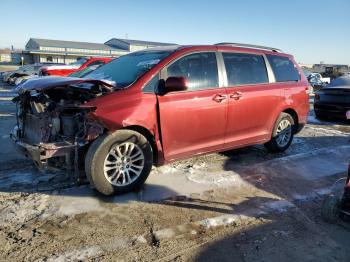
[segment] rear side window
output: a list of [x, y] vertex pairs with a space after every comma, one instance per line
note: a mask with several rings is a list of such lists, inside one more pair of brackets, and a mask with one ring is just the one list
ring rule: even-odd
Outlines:
[[168, 77], [179, 76], [187, 77], [189, 86], [189, 90], [197, 90], [217, 87], [219, 86], [218, 79], [218, 70], [216, 57], [215, 53], [211, 52], [205, 53], [197, 53], [185, 56], [176, 61], [167, 68], [167, 73]]
[[298, 71], [293, 62], [287, 57], [278, 56], [274, 55], [267, 55], [267, 58], [274, 72], [275, 78], [277, 82], [298, 81], [300, 80], [300, 76]]
[[223, 53], [223, 57], [225, 65], [227, 76], [229, 86], [254, 84], [269, 83], [268, 78], [267, 71], [265, 63], [263, 56], [259, 55], [238, 53]]

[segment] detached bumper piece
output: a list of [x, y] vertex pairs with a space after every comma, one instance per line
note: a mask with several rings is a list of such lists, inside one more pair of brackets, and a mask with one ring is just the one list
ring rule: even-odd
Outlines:
[[75, 153], [76, 145], [68, 142], [45, 143], [41, 143], [37, 145], [31, 145], [22, 141], [18, 140], [17, 136], [11, 132], [11, 137], [16, 145], [17, 149], [23, 153], [26, 157], [31, 158], [38, 167], [42, 168], [46, 168], [48, 163], [48, 159], [56, 157], [64, 157], [67, 165], [73, 168], [73, 161], [74, 161], [73, 157]]

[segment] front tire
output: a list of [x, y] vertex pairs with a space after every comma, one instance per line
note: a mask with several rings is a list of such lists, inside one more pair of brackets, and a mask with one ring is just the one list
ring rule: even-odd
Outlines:
[[137, 132], [130, 130], [119, 130], [112, 134], [107, 134], [100, 137], [93, 142], [89, 149], [85, 159], [85, 169], [87, 177], [91, 185], [97, 189], [101, 193], [105, 195], [112, 195], [126, 193], [138, 189], [143, 185], [151, 170], [153, 161], [153, 154], [151, 145], [143, 135]]
[[290, 145], [292, 142], [294, 135], [294, 120], [291, 115], [282, 112], [276, 122], [275, 127], [274, 127], [271, 140], [265, 144], [265, 147], [271, 152], [282, 152], [286, 150]]

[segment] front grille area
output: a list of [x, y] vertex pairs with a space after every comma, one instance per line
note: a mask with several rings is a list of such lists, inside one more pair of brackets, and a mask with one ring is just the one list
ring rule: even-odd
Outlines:
[[50, 129], [51, 131], [49, 119], [41, 118], [37, 116], [30, 114], [26, 114], [24, 124], [24, 128], [23, 141], [30, 144], [34, 145], [38, 145], [42, 142], [47, 142], [49, 138], [50, 134]]

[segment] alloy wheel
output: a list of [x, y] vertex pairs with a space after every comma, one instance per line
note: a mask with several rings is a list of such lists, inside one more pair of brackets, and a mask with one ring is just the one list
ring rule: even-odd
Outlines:
[[129, 185], [135, 181], [140, 175], [144, 167], [145, 159], [143, 152], [139, 146], [131, 142], [124, 142], [126, 143], [118, 144], [111, 148], [105, 159], [104, 164], [104, 174], [106, 178], [112, 185], [117, 186], [125, 186]]
[[289, 142], [291, 138], [292, 134], [292, 126], [291, 122], [287, 119], [283, 119], [278, 125], [276, 133], [276, 141], [279, 147], [285, 147]]

